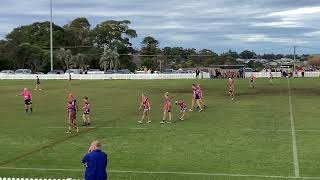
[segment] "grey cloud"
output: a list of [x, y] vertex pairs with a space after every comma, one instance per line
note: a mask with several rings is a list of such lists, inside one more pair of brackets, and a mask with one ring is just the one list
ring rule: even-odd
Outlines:
[[[165, 1], [137, 0], [93, 0], [89, 1], [79, 0], [53, 0], [54, 4], [54, 19], [56, 24], [63, 25], [69, 22], [74, 18], [81, 16], [87, 17], [90, 21], [93, 27], [99, 22], [110, 19], [129, 19], [132, 23], [132, 27], [136, 29], [139, 37], [133, 40], [135, 47], [139, 47], [143, 37], [149, 35], [158, 38], [162, 46], [180, 46], [202, 48], [206, 48], [221, 51], [227, 50], [231, 48], [238, 50], [247, 48], [263, 52], [267, 48], [287, 46], [293, 43], [304, 44], [308, 44], [311, 46], [317, 46], [320, 44], [316, 40], [320, 39], [320, 18], [317, 12], [320, 8], [320, 1], [316, 0], [201, 0], [170, 0]], [[4, 38], [5, 34], [11, 31], [13, 27], [31, 23], [35, 21], [44, 21], [49, 19], [49, 0], [12, 0], [3, 4], [0, 8], [0, 38]], [[309, 13], [301, 13], [301, 8], [307, 8]], [[300, 12], [299, 17], [295, 14]]]

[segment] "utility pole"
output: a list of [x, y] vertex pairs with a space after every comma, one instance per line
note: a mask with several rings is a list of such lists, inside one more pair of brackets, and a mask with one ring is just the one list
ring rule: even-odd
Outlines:
[[53, 19], [53, 11], [52, 4], [52, 0], [50, 0], [50, 55], [51, 69], [52, 72], [53, 68], [53, 21], [52, 23]]

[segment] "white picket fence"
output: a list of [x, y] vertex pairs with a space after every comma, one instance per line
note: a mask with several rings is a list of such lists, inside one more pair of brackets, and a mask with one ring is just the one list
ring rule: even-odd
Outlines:
[[[151, 79], [149, 80], [158, 79], [195, 79], [197, 75], [193, 74], [74, 74], [70, 76], [72, 79], [83, 80], [110, 80], [114, 79], [131, 80], [146, 80]], [[14, 75], [6, 74], [0, 74], [0, 80], [22, 80], [35, 79], [36, 76], [39, 76], [40, 79], [53, 80], [68, 80], [70, 75], [66, 74], [59, 75], [53, 74], [18, 74]], [[210, 78], [210, 73], [204, 73], [198, 77], [206, 79]]]
[[[160, 79], [158, 80], [165, 79], [195, 79], [197, 75], [193, 74], [74, 74], [70, 76], [72, 79], [81, 80], [138, 80], [153, 80]], [[0, 74], [0, 80], [34, 80], [38, 75], [41, 80], [69, 80], [69, 75], [67, 74], [58, 75], [54, 74], [18, 74], [14, 75], [8, 74]], [[269, 72], [246, 72], [245, 75], [247, 78], [251, 76], [251, 74], [258, 78], [262, 78], [269, 77]], [[304, 77], [320, 77], [320, 70], [315, 72], [305, 72]], [[207, 73], [203, 73], [198, 77], [201, 79], [209, 79], [211, 74]], [[280, 72], [272, 72], [272, 76], [275, 78], [279, 78], [282, 77]], [[302, 77], [302, 73], [300, 71], [298, 74], [294, 74], [294, 77]]]
[[[252, 74], [257, 78], [269, 77], [269, 72], [246, 72], [245, 75], [247, 78], [251, 76]], [[320, 71], [316, 71], [314, 72], [306, 72], [304, 73], [304, 77], [311, 78], [320, 77]], [[272, 72], [272, 76], [275, 78], [277, 78], [282, 77], [281, 72]], [[294, 72], [294, 77], [302, 77], [302, 73], [300, 72], [299, 71], [296, 75]]]

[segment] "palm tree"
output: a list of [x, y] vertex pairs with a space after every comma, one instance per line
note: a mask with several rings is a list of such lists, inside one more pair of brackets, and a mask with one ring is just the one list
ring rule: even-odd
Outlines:
[[102, 53], [99, 63], [100, 65], [104, 70], [105, 73], [106, 71], [109, 66], [110, 71], [112, 69], [117, 69], [119, 64], [119, 55], [116, 48], [110, 48], [109, 46], [105, 46], [104, 48], [103, 55]]

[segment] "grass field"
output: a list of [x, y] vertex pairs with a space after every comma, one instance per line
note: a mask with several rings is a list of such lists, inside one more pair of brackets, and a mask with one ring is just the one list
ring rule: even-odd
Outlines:
[[[228, 87], [228, 80], [171, 80], [137, 81], [74, 81], [70, 83], [65, 81], [42, 81], [43, 91], [33, 91], [34, 112], [31, 116], [24, 113], [22, 97], [16, 97], [24, 87], [33, 88], [34, 81], [0, 81], [1, 113], [0, 124], [1, 128], [0, 135], [0, 177], [82, 178], [84, 169], [80, 161], [88, 148], [90, 141], [98, 139], [104, 144], [103, 149], [109, 153], [109, 180], [126, 179], [147, 180], [166, 179], [211, 179], [226, 180], [263, 179], [281, 179], [294, 178], [299, 176], [303, 179], [320, 179], [320, 127], [319, 114], [320, 105], [319, 101], [320, 87], [319, 79], [291, 79], [289, 87], [287, 79], [275, 79], [274, 84], [270, 85], [267, 79], [257, 79], [256, 89], [249, 88], [247, 80], [236, 80], [236, 100], [232, 102], [227, 95]], [[175, 100], [184, 99], [190, 105], [192, 83], [201, 83], [204, 89], [206, 102], [210, 107], [202, 113], [194, 112], [188, 113], [186, 121], [163, 125], [159, 123], [162, 117], [163, 93], [169, 91]], [[93, 128], [81, 128], [79, 134], [65, 134], [66, 128], [66, 100], [69, 92], [73, 92], [78, 97], [79, 105], [83, 105], [81, 97], [86, 95], [90, 98], [92, 109]], [[152, 105], [152, 124], [136, 124], [142, 115], [138, 110], [141, 91], [148, 92]], [[174, 120], [178, 119], [178, 107], [173, 107]], [[291, 97], [292, 113], [290, 113], [289, 88], [291, 91]], [[294, 125], [296, 141], [292, 135], [292, 125]], [[295, 150], [298, 161], [294, 162]], [[80, 125], [80, 116], [79, 112], [77, 121]]]

